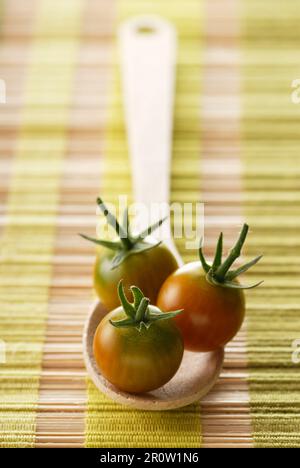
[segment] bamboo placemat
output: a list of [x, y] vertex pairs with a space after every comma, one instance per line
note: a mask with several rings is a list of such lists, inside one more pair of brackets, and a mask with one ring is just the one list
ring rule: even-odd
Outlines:
[[[0, 76], [7, 84], [7, 104], [0, 104], [0, 229], [1, 251], [0, 282], [0, 338], [6, 345], [6, 364], [0, 364], [0, 446], [73, 447], [164, 446], [195, 447], [300, 446], [299, 408], [300, 402], [299, 365], [291, 363], [292, 341], [300, 337], [299, 300], [299, 106], [291, 102], [291, 82], [300, 76], [298, 48], [300, 9], [295, 1], [247, 0], [175, 0], [171, 2], [153, 0], [0, 0]], [[224, 369], [216, 388], [200, 403], [179, 411], [151, 414], [129, 410], [112, 403], [98, 393], [87, 379], [82, 360], [81, 343], [82, 327], [93, 298], [92, 279], [93, 247], [78, 238], [77, 232], [94, 233], [96, 220], [94, 201], [99, 192], [111, 201], [121, 192], [130, 195], [131, 185], [122, 113], [115, 38], [118, 25], [128, 15], [146, 13], [158, 13], [174, 22], [179, 34], [179, 48], [172, 177], [172, 201], [205, 201], [206, 249], [211, 254], [217, 233], [223, 228], [228, 248], [246, 218], [252, 228], [246, 258], [263, 251], [265, 257], [260, 266], [249, 275], [249, 281], [264, 277], [264, 286], [249, 293], [247, 320], [243, 329], [227, 349]]]

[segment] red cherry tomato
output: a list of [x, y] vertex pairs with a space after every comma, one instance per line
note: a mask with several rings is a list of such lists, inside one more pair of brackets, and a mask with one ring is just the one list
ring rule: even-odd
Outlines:
[[179, 308], [185, 311], [174, 319], [183, 336], [185, 348], [194, 351], [211, 351], [224, 346], [234, 337], [239, 330], [243, 322], [245, 314], [245, 302], [243, 290], [237, 289], [228, 289], [221, 286], [214, 286], [208, 283], [200, 262], [193, 262], [179, 269], [166, 280], [160, 291], [157, 304], [160, 309], [167, 311]]
[[181, 268], [166, 279], [159, 293], [157, 305], [163, 310], [183, 309], [185, 311], [174, 319], [182, 333], [186, 349], [201, 352], [211, 351], [224, 346], [237, 334], [243, 322], [245, 314], [245, 299], [243, 289], [257, 287], [260, 283], [249, 286], [241, 285], [237, 278], [242, 273], [246, 271], [260, 260], [260, 255], [248, 263], [234, 270], [229, 269], [239, 256], [248, 232], [248, 227], [245, 223], [241, 232], [240, 237], [224, 262], [222, 264], [222, 253], [223, 237], [221, 232], [217, 245], [215, 257], [212, 265], [208, 264], [205, 259], [201, 247], [199, 251], [200, 262], [193, 262]]

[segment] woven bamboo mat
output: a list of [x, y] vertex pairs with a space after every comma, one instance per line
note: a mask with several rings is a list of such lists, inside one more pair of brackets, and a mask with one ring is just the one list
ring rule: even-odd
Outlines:
[[[300, 391], [299, 368], [291, 359], [293, 340], [300, 339], [299, 288], [299, 174], [299, 127], [300, 107], [291, 101], [291, 82], [300, 76], [299, 55], [299, 32], [300, 6], [293, 0], [230, 0], [27, 0], [0, 0], [0, 79], [6, 82], [6, 104], [0, 104], [0, 346], [6, 348], [6, 363], [0, 363], [0, 446], [45, 447], [117, 447], [132, 446], [199, 447], [300, 446]], [[241, 332], [227, 348], [224, 370], [215, 388], [202, 402], [179, 411], [153, 414], [128, 410], [112, 403], [100, 394], [87, 379], [82, 359], [81, 338], [83, 324], [93, 299], [92, 283], [93, 247], [77, 237], [78, 231], [94, 235], [96, 219], [94, 202], [99, 192], [112, 202], [120, 192], [131, 195], [131, 185], [121, 104], [115, 39], [118, 25], [125, 18], [138, 13], [158, 13], [172, 21], [178, 29], [179, 47], [172, 177], [172, 201], [205, 201], [206, 252], [211, 255], [217, 233], [223, 228], [228, 248], [246, 219], [252, 227], [245, 258], [264, 251], [265, 259], [248, 279], [265, 278], [265, 286], [249, 293], [247, 320]]]

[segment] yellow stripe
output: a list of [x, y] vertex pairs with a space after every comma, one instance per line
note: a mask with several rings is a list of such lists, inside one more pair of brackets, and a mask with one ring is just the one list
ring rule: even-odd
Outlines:
[[243, 0], [243, 83], [244, 87], [243, 104], [244, 197], [246, 215], [253, 232], [249, 237], [248, 254], [252, 256], [260, 252], [265, 253], [261, 264], [249, 273], [249, 282], [264, 278], [264, 285], [248, 293], [248, 352], [250, 371], [250, 402], [255, 446], [288, 447], [300, 447], [300, 366], [292, 362], [292, 341], [300, 338], [299, 221], [299, 176], [300, 158], [299, 129], [300, 106], [291, 102], [292, 80], [300, 77], [299, 59], [300, 19], [299, 4], [293, 0], [282, 2], [271, 0]]
[[78, 43], [78, 37], [82, 0], [40, 0], [38, 7], [31, 58], [25, 90], [21, 129], [18, 139], [7, 207], [7, 218], [1, 242], [0, 290], [0, 338], [5, 342], [7, 349], [6, 364], [0, 364], [0, 447], [30, 447], [34, 445], [36, 413], [44, 336], [47, 316], [49, 289], [51, 281], [53, 244], [55, 233], [56, 214], [58, 209], [60, 179], [67, 138], [66, 132], [68, 120], [72, 81]]
[[[150, 2], [143, 0], [118, 0], [117, 5], [118, 22], [137, 14], [158, 14], [174, 22], [179, 34], [179, 56], [175, 118], [172, 184], [172, 201], [197, 201], [199, 197], [200, 165], [199, 161], [200, 147], [199, 141], [200, 101], [202, 1], [196, 0], [164, 2], [156, 0]], [[88, 409], [86, 421], [86, 447], [200, 447], [201, 440], [200, 405], [196, 404], [176, 411], [162, 412], [148, 412], [132, 410], [113, 403], [95, 389], [94, 385], [88, 381]], [[131, 188], [126, 139], [121, 104], [119, 73], [116, 69], [113, 77], [114, 87], [111, 95], [110, 110], [106, 140], [105, 172], [101, 194], [110, 202], [115, 202], [118, 195], [130, 193]]]

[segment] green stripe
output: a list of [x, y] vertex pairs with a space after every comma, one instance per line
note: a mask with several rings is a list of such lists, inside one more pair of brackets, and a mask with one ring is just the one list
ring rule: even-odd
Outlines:
[[300, 107], [291, 102], [291, 81], [300, 76], [299, 58], [300, 22], [299, 4], [293, 0], [287, 0], [283, 3], [276, 0], [243, 0], [243, 95], [243, 120], [244, 204], [247, 220], [252, 228], [252, 233], [249, 237], [248, 252], [250, 256], [262, 252], [266, 255], [260, 266], [252, 270], [250, 281], [265, 278], [265, 285], [248, 293], [248, 333], [247, 344], [249, 364], [250, 406], [253, 426], [253, 437], [256, 446], [300, 447], [300, 390], [299, 365], [293, 364], [291, 358], [291, 347], [293, 340], [300, 337], [300, 296], [299, 185], [300, 149], [299, 132]]

